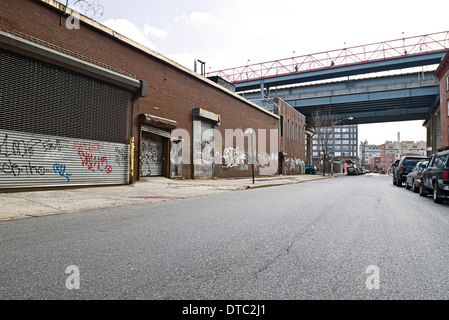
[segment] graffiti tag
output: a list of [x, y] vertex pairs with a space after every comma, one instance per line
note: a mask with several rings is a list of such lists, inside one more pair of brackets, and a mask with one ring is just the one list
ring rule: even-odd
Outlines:
[[66, 178], [70, 183], [70, 176], [72, 176], [72, 174], [68, 174], [66, 171], [66, 165], [61, 165], [57, 163], [53, 165], [53, 169], [54, 173], [58, 174], [63, 177]]
[[35, 166], [30, 163], [32, 162], [28, 162], [28, 164], [22, 165], [15, 163], [10, 160], [6, 161], [8, 162], [0, 163], [0, 172], [2, 172], [6, 174], [11, 174], [15, 177], [19, 177], [23, 174], [30, 175], [38, 175], [42, 176], [46, 173], [51, 172], [43, 167], [44, 166]]
[[108, 164], [108, 160], [107, 157], [105, 157], [95, 156], [88, 152], [86, 152], [79, 150], [78, 154], [82, 162], [82, 166], [88, 167], [87, 168], [87, 169], [93, 172], [99, 171], [103, 171], [107, 174], [110, 174], [112, 171], [112, 167]]

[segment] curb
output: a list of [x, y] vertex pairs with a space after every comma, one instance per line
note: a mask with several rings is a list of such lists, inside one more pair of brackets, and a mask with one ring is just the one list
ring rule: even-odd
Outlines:
[[[205, 188], [203, 193], [189, 193], [189, 191], [178, 194], [164, 194], [164, 184], [159, 184], [158, 190], [151, 190], [147, 192], [144, 188], [139, 188], [135, 194], [122, 194], [125, 198], [136, 200], [140, 202], [123, 202], [115, 190], [111, 195], [100, 194], [100, 198], [95, 201], [98, 205], [92, 205], [92, 199], [85, 199], [91, 202], [85, 206], [81, 205], [71, 211], [47, 201], [37, 201], [32, 198], [26, 200], [20, 196], [8, 200], [0, 199], [0, 206], [2, 202], [8, 208], [8, 201], [15, 204], [8, 210], [0, 210], [0, 222], [33, 218], [71, 213], [78, 213], [91, 210], [99, 210], [118, 207], [124, 207], [147, 203], [165, 201], [169, 201], [177, 199], [184, 199], [201, 196], [205, 196], [222, 192], [240, 191], [247, 190], [273, 187], [300, 183], [330, 178], [334, 178], [336, 176], [315, 176], [304, 180], [292, 178], [291, 179], [285, 178], [273, 181], [259, 182], [259, 184], [244, 183], [240, 185], [233, 185], [228, 188], [219, 189], [224, 186], [208, 184], [209, 185], [182, 185], [180, 190], [184, 189], [201, 187]], [[74, 196], [65, 194], [69, 198], [80, 203], [79, 194], [76, 200]], [[168, 188], [176, 188], [176, 185], [168, 184]], [[47, 194], [42, 194], [47, 200], [51, 197]], [[116, 204], [114, 198], [118, 196]], [[19, 200], [20, 204], [15, 203]], [[98, 203], [98, 200], [104, 203]]]

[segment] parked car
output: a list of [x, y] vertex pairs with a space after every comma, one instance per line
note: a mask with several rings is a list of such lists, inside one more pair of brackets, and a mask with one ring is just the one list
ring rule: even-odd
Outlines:
[[431, 158], [427, 167], [423, 172], [421, 178], [421, 185], [418, 193], [422, 196], [426, 196], [430, 193], [433, 193], [433, 199], [435, 203], [441, 203], [445, 199], [449, 198], [449, 150], [437, 153]]
[[358, 171], [357, 168], [353, 167], [348, 167], [347, 170], [347, 175], [358, 175]]
[[[393, 173], [393, 184], [399, 187], [402, 187], [402, 184], [406, 182], [407, 176], [407, 175], [413, 168], [418, 162], [423, 161], [429, 160], [430, 159], [426, 157], [414, 156], [404, 156], [394, 168]], [[396, 163], [392, 164], [395, 165]]]
[[306, 166], [305, 169], [305, 173], [308, 174], [316, 174], [317, 170], [316, 166]]
[[411, 189], [413, 192], [418, 193], [421, 183], [421, 176], [423, 171], [427, 168], [428, 162], [429, 161], [419, 161], [415, 166], [407, 175], [405, 186], [406, 189]]

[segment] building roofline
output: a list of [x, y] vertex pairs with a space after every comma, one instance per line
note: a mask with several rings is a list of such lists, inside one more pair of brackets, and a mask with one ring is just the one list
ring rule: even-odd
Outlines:
[[440, 81], [446, 71], [449, 69], [449, 50], [443, 58], [442, 58], [441, 62], [434, 73], [434, 74]]
[[137, 50], [138, 50], [179, 70], [198, 80], [208, 84], [237, 99], [238, 99], [252, 107], [257, 109], [277, 119], [280, 117], [268, 111], [235, 93], [232, 92], [218, 84], [200, 75], [172, 60], [166, 57], [119, 33], [108, 27], [81, 14], [70, 8], [55, 0], [31, 0], [38, 2], [58, 11], [62, 14], [72, 15], [76, 14], [79, 21], [98, 31], [108, 35], [116, 40], [132, 47]]

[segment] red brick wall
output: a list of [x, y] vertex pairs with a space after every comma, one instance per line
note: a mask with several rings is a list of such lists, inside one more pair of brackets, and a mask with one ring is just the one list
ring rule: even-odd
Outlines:
[[[276, 97], [275, 101], [279, 109], [279, 115], [283, 117], [283, 122], [284, 132], [282, 137], [279, 137], [279, 151], [285, 155], [282, 164], [282, 168], [280, 168], [280, 173], [285, 174], [301, 174], [301, 169], [299, 162], [303, 161], [305, 165], [306, 158], [305, 153], [305, 129], [306, 117], [292, 107], [284, 101]], [[302, 131], [300, 135], [298, 131]]]
[[[140, 124], [137, 116], [144, 113], [178, 121], [178, 128], [186, 129], [192, 136], [192, 108], [202, 108], [221, 115], [221, 126], [216, 128], [224, 134], [224, 130], [229, 128], [278, 129], [278, 119], [266, 113], [205, 81], [203, 81], [176, 67], [117, 39], [91, 26], [81, 23], [81, 28], [69, 30], [65, 26], [65, 17], [60, 26], [60, 12], [38, 1], [30, 0], [1, 0], [0, 5], [0, 29], [87, 61], [133, 77], [137, 79], [148, 81], [148, 97], [137, 99], [134, 103], [134, 117], [133, 134], [136, 139], [136, 147], [140, 144], [139, 138]], [[247, 172], [228, 170], [222, 176], [251, 176], [251, 171]], [[187, 165], [183, 170], [184, 177], [190, 178], [191, 168]], [[138, 146], [136, 152], [136, 172], [138, 172]]]
[[440, 110], [441, 132], [441, 146], [445, 147], [449, 145], [449, 117], [448, 110], [449, 92], [448, 88], [449, 70], [449, 53], [447, 53], [440, 64], [435, 73], [435, 75], [439, 78], [440, 82]]
[[[445, 72], [440, 80], [440, 105], [441, 127], [441, 146], [444, 147], [449, 145], [449, 123], [448, 108], [447, 108], [449, 101], [449, 92], [447, 87], [447, 83], [449, 76], [449, 68], [446, 68]], [[449, 58], [448, 56], [445, 57], [449, 60]], [[448, 62], [447, 65], [449, 65], [449, 61]]]

